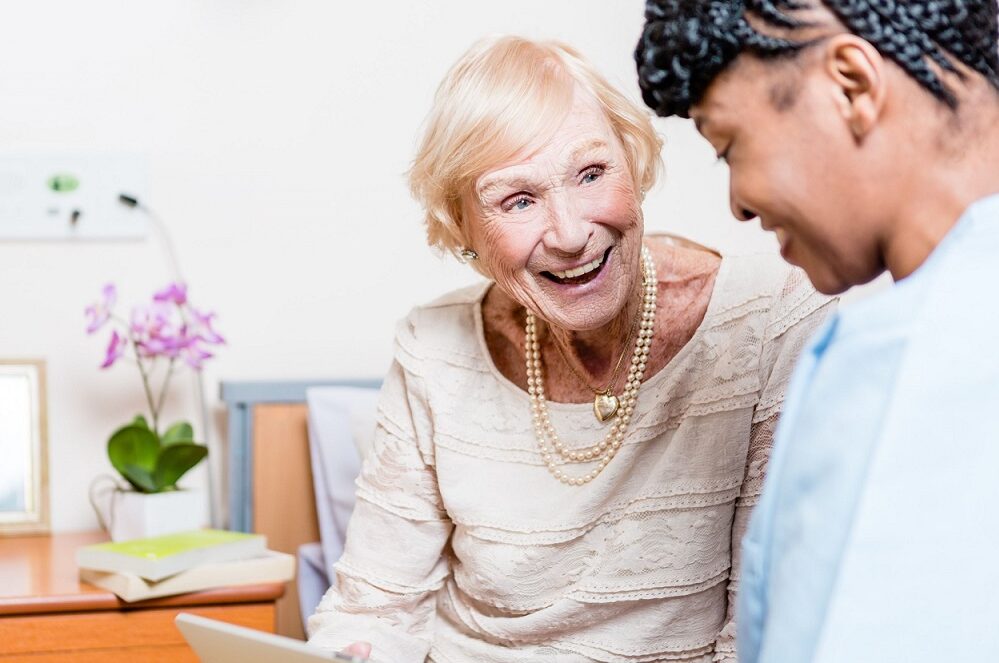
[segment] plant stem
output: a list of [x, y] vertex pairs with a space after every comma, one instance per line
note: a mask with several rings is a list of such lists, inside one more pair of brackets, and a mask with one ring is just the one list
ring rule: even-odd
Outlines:
[[156, 412], [161, 411], [164, 403], [168, 385], [171, 378], [176, 359], [172, 358], [168, 362], [166, 373], [161, 387]]
[[142, 381], [147, 401], [152, 417], [152, 430], [158, 437], [158, 409], [155, 404], [152, 391], [149, 382], [148, 373], [139, 353], [138, 348], [133, 336], [129, 334], [132, 346]]

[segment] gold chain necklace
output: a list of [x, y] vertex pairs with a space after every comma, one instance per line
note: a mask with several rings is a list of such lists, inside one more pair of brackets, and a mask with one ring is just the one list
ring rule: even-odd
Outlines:
[[586, 378], [581, 375], [567, 358], [557, 340], [553, 336], [552, 343], [556, 348], [563, 362], [570, 370], [594, 395], [593, 412], [599, 422], [604, 423], [616, 414], [619, 404], [619, 400], [612, 392], [613, 385], [617, 382], [624, 359], [627, 353], [627, 347], [634, 335], [641, 317], [641, 299], [640, 306], [628, 335], [625, 340], [619, 358], [605, 387], [601, 389], [594, 389]]
[[[532, 312], [528, 311], [525, 332], [525, 349], [528, 392], [530, 396], [534, 429], [542, 460], [555, 478], [569, 485], [582, 485], [591, 481], [604, 469], [620, 448], [625, 432], [633, 414], [639, 388], [646, 368], [655, 327], [657, 284], [655, 265], [648, 249], [642, 246], [643, 277], [643, 296], [638, 336], [625, 387], [614, 415], [614, 423], [604, 439], [592, 446], [582, 449], [568, 449], [558, 436], [551, 422], [546, 403], [540, 349], [537, 338], [536, 319]], [[571, 475], [563, 470], [564, 466], [571, 463], [589, 464], [591, 468], [585, 474]]]

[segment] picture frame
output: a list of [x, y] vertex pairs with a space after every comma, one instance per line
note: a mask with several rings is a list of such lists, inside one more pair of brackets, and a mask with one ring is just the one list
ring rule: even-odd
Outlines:
[[38, 359], [0, 359], [0, 458], [5, 459], [0, 465], [0, 536], [11, 536], [48, 533], [49, 529], [48, 438], [45, 361]]

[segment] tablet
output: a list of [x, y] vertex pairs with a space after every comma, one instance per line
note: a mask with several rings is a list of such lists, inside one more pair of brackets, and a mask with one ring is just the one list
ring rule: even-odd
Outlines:
[[327, 662], [364, 663], [364, 659], [332, 653], [310, 646], [304, 642], [186, 613], [179, 613], [175, 619], [175, 623], [202, 663], [314, 663]]

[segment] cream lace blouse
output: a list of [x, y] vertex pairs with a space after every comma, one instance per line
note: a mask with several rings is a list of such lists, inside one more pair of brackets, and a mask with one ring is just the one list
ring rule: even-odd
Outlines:
[[[775, 422], [795, 357], [831, 304], [813, 290], [801, 272], [789, 269], [774, 256], [724, 257], [704, 319], [691, 340], [666, 367], [643, 383], [629, 432], [618, 455], [590, 485], [566, 486], [550, 476], [538, 453], [532, 427], [528, 395], [498, 372], [485, 347], [480, 306], [487, 284], [461, 290], [411, 312], [398, 328], [394, 361], [382, 390], [374, 447], [357, 482], [357, 501], [334, 583], [309, 621], [310, 643], [336, 650], [357, 639], [373, 642], [373, 661], [497, 662], [656, 661], [706, 662], [735, 659], [733, 615], [740, 539], [759, 491]], [[588, 404], [548, 404], [554, 425], [566, 443], [589, 446], [605, 434]]]

